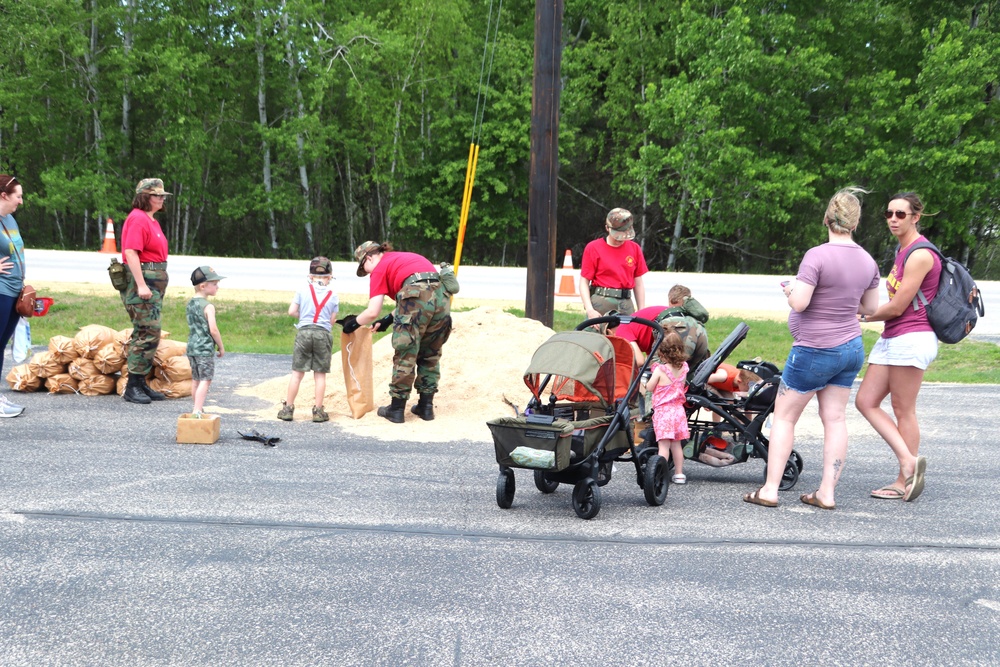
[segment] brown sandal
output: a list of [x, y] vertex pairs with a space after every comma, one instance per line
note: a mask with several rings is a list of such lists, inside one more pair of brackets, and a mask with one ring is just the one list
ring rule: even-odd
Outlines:
[[744, 502], [764, 507], [773, 508], [778, 506], [778, 502], [764, 499], [759, 496], [760, 490], [759, 489], [751, 493], [746, 494], [742, 497]]
[[832, 510], [836, 508], [835, 504], [826, 504], [817, 497], [816, 492], [814, 492], [807, 494], [800, 495], [800, 500], [802, 503], [826, 510]]

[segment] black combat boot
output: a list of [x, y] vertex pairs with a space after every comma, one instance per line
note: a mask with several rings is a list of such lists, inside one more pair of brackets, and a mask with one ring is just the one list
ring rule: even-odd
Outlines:
[[137, 375], [141, 390], [153, 401], [159, 401], [166, 400], [167, 396], [150, 388], [144, 375]]
[[127, 384], [122, 396], [125, 401], [140, 404], [150, 404], [152, 400], [142, 389], [139, 380], [143, 378], [141, 375], [129, 373], [127, 377]]
[[406, 401], [406, 399], [392, 397], [390, 406], [379, 407], [377, 411], [378, 416], [382, 417], [394, 423], [403, 423]]
[[433, 394], [427, 393], [421, 393], [417, 404], [411, 407], [411, 412], [426, 421], [430, 421], [434, 419], [433, 404], [432, 405]]

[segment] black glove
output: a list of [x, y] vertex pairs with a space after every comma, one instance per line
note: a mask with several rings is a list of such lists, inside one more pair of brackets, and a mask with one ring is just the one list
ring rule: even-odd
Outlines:
[[379, 325], [378, 331], [385, 331], [389, 329], [393, 324], [393, 316], [391, 313], [380, 319], [374, 323]]
[[238, 431], [236, 432], [243, 437], [243, 439], [258, 441], [267, 446], [274, 447], [281, 440], [280, 437], [270, 437], [255, 430], [251, 430], [250, 432], [245, 434]]
[[358, 323], [355, 315], [350, 315], [336, 321], [338, 324], [342, 325], [344, 333], [349, 334], [357, 330], [361, 325]]

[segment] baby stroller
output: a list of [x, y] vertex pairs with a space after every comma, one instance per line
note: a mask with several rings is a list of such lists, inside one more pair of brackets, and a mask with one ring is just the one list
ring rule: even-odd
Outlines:
[[[583, 329], [604, 324], [634, 322], [653, 328], [657, 346], [663, 338], [663, 328], [654, 321], [623, 316], [605, 316], [584, 321], [573, 331], [556, 333], [536, 350], [524, 375], [524, 380], [532, 395], [523, 415], [494, 419], [487, 422], [493, 437], [499, 472], [496, 487], [496, 503], [503, 509], [511, 508], [515, 492], [514, 468], [533, 469], [535, 487], [544, 494], [551, 494], [562, 484], [573, 484], [572, 505], [579, 518], [590, 519], [597, 515], [601, 507], [601, 487], [610, 482], [614, 461], [632, 461], [649, 505], [663, 505], [669, 485], [666, 461], [660, 456], [646, 456], [641, 464], [635, 455], [633, 425], [641, 373], [647, 371], [649, 359], [638, 370], [630, 345], [622, 339]], [[547, 389], [549, 393], [547, 400], [542, 397]]]
[[[688, 385], [686, 404], [690, 437], [684, 447], [684, 459], [714, 465], [743, 463], [753, 457], [765, 460], [765, 480], [769, 438], [764, 433], [773, 410], [781, 377], [777, 367], [769, 362], [756, 361], [739, 361], [735, 367], [749, 370], [761, 378], [744, 394], [736, 394], [731, 397], [720, 396], [709, 387], [708, 379], [746, 337], [750, 328], [741, 322], [729, 335], [711, 356], [698, 366]], [[804, 462], [797, 451], [793, 450], [784, 468], [780, 489], [789, 490], [796, 484]], [[643, 430], [640, 436], [642, 441], [638, 448], [639, 461], [658, 450], [652, 427]], [[711, 413], [718, 416], [718, 422], [710, 418]]]

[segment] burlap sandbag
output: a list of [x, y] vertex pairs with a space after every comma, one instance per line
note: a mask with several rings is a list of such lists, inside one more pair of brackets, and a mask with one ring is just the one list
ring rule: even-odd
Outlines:
[[48, 378], [66, 372], [66, 364], [59, 361], [57, 357], [48, 351], [44, 351], [35, 354], [28, 362], [31, 372], [41, 378]]
[[121, 375], [116, 379], [115, 392], [120, 396], [124, 394], [124, 391], [127, 385], [127, 373], [123, 371]]
[[96, 324], [92, 324], [81, 327], [80, 331], [74, 336], [74, 344], [78, 357], [83, 357], [88, 359], [92, 359], [98, 350], [109, 343], [113, 342], [116, 332], [109, 327]]
[[58, 335], [50, 338], [48, 346], [49, 352], [53, 354], [56, 359], [59, 363], [67, 364], [78, 356], [75, 346], [73, 338], [65, 336]]
[[102, 374], [98, 369], [92, 360], [80, 357], [70, 362], [67, 368], [67, 372], [75, 379], [80, 381], [93, 376]]
[[154, 374], [156, 378], [168, 382], [181, 382], [185, 380], [192, 380], [192, 374], [190, 361], [186, 355], [177, 355], [166, 359], [162, 364], [154, 367]]
[[24, 363], [13, 367], [9, 372], [6, 379], [12, 390], [22, 392], [37, 391], [42, 385], [43, 380], [35, 373], [31, 369], [28, 363]]
[[66, 393], [76, 393], [77, 389], [77, 381], [67, 373], [61, 373], [52, 376], [46, 379], [45, 385], [49, 392], [53, 394]]
[[125, 344], [130, 340], [132, 334], [133, 328], [127, 328], [115, 332], [114, 338], [114, 342], [122, 348], [124, 348]]
[[78, 392], [87, 396], [95, 396], [111, 394], [115, 390], [116, 382], [116, 376], [101, 374], [99, 373], [80, 380], [77, 385]]
[[154, 390], [162, 393], [169, 398], [181, 398], [191, 396], [192, 392], [192, 380], [189, 379], [177, 382], [171, 382], [162, 380], [158, 378], [155, 378], [149, 382], [150, 388]]
[[161, 337], [155, 353], [153, 362], [155, 366], [162, 366], [166, 360], [179, 355], [184, 355], [186, 352], [186, 343], [167, 339]]
[[125, 357], [122, 346], [116, 342], [112, 342], [98, 350], [94, 357], [93, 361], [98, 370], [104, 374], [112, 374], [118, 372], [124, 365], [125, 361]]
[[370, 327], [364, 326], [349, 334], [341, 333], [341, 356], [348, 404], [353, 418], [359, 419], [374, 409], [373, 383], [372, 332]]

